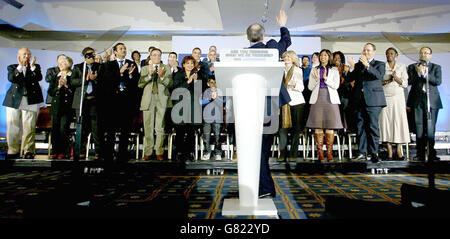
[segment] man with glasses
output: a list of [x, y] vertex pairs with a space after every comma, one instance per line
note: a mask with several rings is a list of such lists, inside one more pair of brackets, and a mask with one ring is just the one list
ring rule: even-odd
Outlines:
[[[85, 71], [85, 76], [83, 105], [82, 109], [83, 109], [82, 115], [83, 119], [82, 124], [81, 151], [79, 156], [82, 160], [87, 156], [84, 154], [86, 147], [87, 137], [91, 132], [91, 137], [94, 143], [95, 149], [95, 160], [98, 160], [101, 147], [100, 140], [100, 134], [98, 122], [98, 94], [98, 85], [99, 79], [98, 75], [100, 71], [101, 64], [95, 62], [96, 55], [94, 49], [89, 47], [83, 48], [82, 54], [86, 63], [86, 68], [83, 70], [84, 62], [74, 65], [74, 70], [79, 71], [81, 76]], [[78, 118], [80, 107], [82, 88], [82, 79], [74, 78], [70, 80], [72, 86], [76, 87], [72, 104], [72, 108], [76, 110], [76, 115]]]
[[[430, 62], [432, 55], [432, 49], [429, 47], [422, 47], [419, 52], [420, 59], [418, 63], [415, 63], [408, 66], [408, 74], [409, 80], [408, 84], [412, 86], [407, 101], [407, 106], [413, 110], [414, 114], [417, 139], [417, 154], [415, 159], [419, 161], [424, 161], [425, 158], [427, 139], [429, 143], [429, 160], [439, 160], [434, 149], [435, 140], [434, 139], [436, 122], [437, 120], [439, 109], [443, 108], [438, 88], [442, 81], [441, 66]], [[427, 78], [429, 83], [429, 103], [431, 115], [431, 121], [430, 130], [427, 131], [427, 119], [428, 105], [426, 84]], [[430, 132], [428, 136], [426, 132]]]
[[[165, 158], [163, 156], [164, 150], [163, 144], [164, 142], [164, 129], [165, 123], [164, 118], [170, 95], [169, 88], [172, 83], [172, 74], [170, 66], [162, 63], [161, 60], [162, 51], [156, 48], [151, 51], [150, 60], [151, 64], [143, 67], [142, 68], [140, 79], [138, 83], [138, 87], [143, 88], [143, 96], [141, 102], [140, 108], [143, 112], [143, 120], [145, 137], [144, 146], [144, 156], [143, 160], [150, 160], [154, 149], [157, 161], [161, 161]], [[156, 142], [154, 136], [156, 133]]]

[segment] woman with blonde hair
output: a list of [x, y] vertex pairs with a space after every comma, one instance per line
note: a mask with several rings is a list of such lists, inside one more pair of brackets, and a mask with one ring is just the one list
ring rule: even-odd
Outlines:
[[294, 51], [287, 51], [281, 55], [285, 65], [285, 70], [283, 74], [283, 82], [292, 100], [281, 108], [280, 117], [280, 128], [279, 132], [280, 144], [280, 150], [279, 161], [284, 161], [286, 156], [286, 149], [288, 138], [288, 133], [290, 133], [292, 141], [290, 151], [288, 157], [296, 160], [297, 156], [299, 141], [299, 136], [304, 127], [302, 122], [304, 111], [305, 101], [302, 92], [304, 90], [303, 79], [303, 73], [300, 67], [300, 61], [297, 55]]
[[51, 76], [49, 83], [48, 93], [52, 98], [50, 110], [52, 126], [51, 136], [52, 134], [52, 152], [51, 159], [59, 159], [68, 158], [70, 146], [70, 131], [69, 127], [73, 116], [72, 102], [73, 98], [74, 88], [71, 84], [71, 79], [81, 78], [81, 74], [79, 70], [71, 70], [73, 62], [71, 58], [65, 55], [61, 55], [58, 59], [59, 74]]
[[319, 53], [320, 65], [315, 67], [311, 71], [308, 86], [308, 88], [312, 91], [310, 101], [311, 107], [308, 119], [306, 125], [307, 128], [315, 129], [314, 135], [317, 147], [319, 161], [321, 162], [325, 161], [324, 157], [323, 146], [324, 128], [326, 131], [326, 137], [327, 158], [329, 162], [333, 161], [332, 151], [334, 139], [334, 130], [341, 129], [343, 128], [339, 108], [340, 100], [337, 90], [340, 84], [340, 78], [338, 69], [332, 65], [331, 51], [324, 49]]

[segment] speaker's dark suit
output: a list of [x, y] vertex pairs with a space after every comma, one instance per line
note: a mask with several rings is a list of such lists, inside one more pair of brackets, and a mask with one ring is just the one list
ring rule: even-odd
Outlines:
[[[269, 156], [274, 134], [263, 134], [262, 144], [261, 159], [260, 173], [259, 192], [260, 195], [268, 193], [275, 194], [275, 189], [273, 180], [271, 176], [269, 162]], [[249, 48], [273, 48], [278, 49], [279, 53], [279, 57], [284, 53], [291, 44], [291, 40], [289, 31], [285, 26], [280, 28], [281, 37], [279, 42], [272, 39], [265, 44], [261, 42], [254, 44]], [[288, 103], [291, 101], [287, 90], [282, 82], [282, 76], [281, 74], [279, 79], [281, 86], [279, 100], [279, 107]], [[267, 106], [268, 115], [270, 115], [271, 107], [271, 97], [267, 97], [266, 108]]]
[[382, 108], [386, 106], [386, 101], [382, 84], [382, 82], [385, 72], [385, 63], [377, 60], [372, 60], [369, 64], [369, 68], [367, 68], [360, 62], [356, 63], [354, 69], [348, 77], [349, 81], [356, 81], [351, 95], [350, 96], [350, 104], [357, 110], [357, 132], [358, 148], [360, 153], [378, 154], [379, 139], [380, 135], [379, 128], [379, 115], [381, 112]]
[[[408, 66], [408, 75], [409, 79], [408, 82], [411, 87], [407, 102], [407, 106], [413, 109], [414, 114], [417, 138], [417, 155], [421, 160], [425, 157], [427, 137], [430, 143], [430, 158], [436, 158], [436, 151], [434, 147], [435, 142], [434, 138], [435, 134], [435, 127], [438, 115], [439, 109], [443, 108], [438, 88], [442, 81], [441, 66], [433, 63], [428, 63], [428, 71], [427, 77], [419, 75], [416, 68], [416, 64], [412, 64]], [[431, 118], [431, 128], [428, 137], [425, 135], [427, 131], [427, 122], [426, 118], [427, 110], [427, 100], [426, 91], [423, 90], [426, 83], [426, 79], [428, 76], [429, 83]]]
[[[103, 154], [103, 158], [108, 161], [112, 160], [114, 156], [114, 151], [115, 133], [120, 131], [120, 136], [118, 158], [119, 160], [128, 161], [130, 156], [128, 149], [128, 143], [131, 130], [133, 126], [133, 118], [139, 113], [139, 102], [138, 89], [137, 85], [140, 77], [135, 63], [127, 59], [123, 64], [128, 63], [128, 68], [121, 75], [118, 60], [111, 61], [104, 63], [100, 69], [99, 90], [98, 94], [99, 116], [100, 123], [105, 130], [104, 145], [102, 148]], [[132, 64], [136, 68], [130, 76], [129, 70]]]

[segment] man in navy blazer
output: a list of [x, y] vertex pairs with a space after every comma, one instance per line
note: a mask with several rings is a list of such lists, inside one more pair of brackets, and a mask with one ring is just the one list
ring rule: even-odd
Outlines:
[[[350, 65], [350, 74], [349, 81], [356, 81], [350, 98], [350, 102], [357, 112], [357, 135], [359, 154], [354, 158], [358, 160], [365, 158], [374, 162], [378, 162], [378, 150], [380, 133], [379, 130], [379, 118], [382, 108], [386, 106], [386, 101], [382, 84], [382, 82], [385, 72], [385, 63], [373, 59], [376, 51], [375, 45], [371, 43], [367, 43], [364, 47], [363, 52], [358, 63], [355, 64], [354, 60], [350, 57], [347, 58]], [[366, 152], [369, 155], [366, 157]]]
[[[289, 31], [285, 26], [287, 20], [287, 16], [284, 11], [280, 11], [280, 18], [277, 17], [277, 22], [280, 27], [281, 38], [278, 42], [272, 39], [265, 44], [264, 43], [264, 35], [265, 31], [263, 26], [257, 23], [249, 26], [247, 30], [247, 37], [250, 42], [250, 48], [271, 48], [278, 49], [279, 53], [279, 57], [284, 53], [291, 44], [291, 40]], [[272, 141], [273, 143], [273, 134], [263, 134], [261, 158], [259, 192], [259, 198], [268, 197], [275, 197], [276, 194], [273, 180], [271, 176], [269, 164], [269, 157]], [[279, 107], [283, 106], [291, 101], [287, 90], [281, 80], [281, 75], [280, 77], [280, 84], [281, 84], [279, 100]], [[268, 115], [270, 115], [271, 103], [270, 97], [267, 97], [267, 102], [266, 106], [268, 110]]]
[[[35, 136], [36, 122], [39, 109], [39, 104], [43, 102], [43, 97], [41, 88], [39, 83], [42, 79], [40, 64], [36, 64], [36, 57], [31, 58], [31, 51], [27, 48], [20, 48], [17, 55], [17, 60], [18, 64], [12, 64], [7, 67], [8, 75], [8, 80], [11, 84], [2, 105], [6, 107], [7, 119], [7, 138], [8, 150], [6, 159], [19, 158], [19, 147], [27, 159], [33, 159], [35, 156]], [[22, 147], [19, 146], [20, 127], [22, 121]]]
[[[436, 123], [439, 109], [443, 108], [438, 87], [441, 84], [442, 80], [441, 66], [430, 62], [432, 51], [430, 47], [422, 47], [419, 52], [420, 56], [420, 60], [419, 64], [414, 63], [408, 66], [408, 74], [409, 80], [408, 82], [411, 87], [407, 102], [407, 106], [413, 109], [415, 121], [417, 140], [417, 152], [416, 159], [424, 162], [427, 138], [429, 141], [429, 155], [431, 160], [438, 160], [434, 146], [435, 141], [434, 139]], [[426, 137], [427, 122], [426, 118], [427, 110], [426, 79], [428, 78], [429, 84], [431, 117], [432, 122], [429, 134]]]

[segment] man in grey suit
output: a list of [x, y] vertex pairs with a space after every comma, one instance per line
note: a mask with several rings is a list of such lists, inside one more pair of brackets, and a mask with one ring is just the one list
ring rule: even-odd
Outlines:
[[374, 162], [378, 162], [378, 153], [380, 132], [379, 131], [379, 118], [382, 108], [386, 106], [386, 101], [382, 84], [382, 82], [385, 72], [385, 63], [374, 59], [376, 48], [374, 44], [370, 43], [366, 43], [358, 63], [355, 64], [354, 58], [348, 57], [351, 72], [348, 81], [356, 81], [350, 99], [350, 103], [357, 112], [357, 137], [359, 153], [354, 159], [359, 160], [365, 158]]
[[[429, 47], [422, 47], [419, 52], [420, 58], [419, 63], [415, 63], [408, 66], [409, 85], [411, 85], [411, 89], [409, 95], [408, 94], [407, 106], [413, 109], [415, 121], [417, 140], [417, 152], [416, 159], [424, 162], [426, 149], [427, 139], [429, 142], [429, 160], [438, 160], [434, 146], [435, 142], [434, 138], [435, 132], [435, 128], [438, 115], [439, 109], [443, 108], [438, 88], [442, 81], [441, 66], [430, 62], [432, 55], [432, 49]], [[427, 135], [427, 108], [426, 81], [427, 77], [429, 82], [431, 121], [429, 133]]]
[[[170, 96], [169, 88], [172, 83], [171, 70], [170, 66], [161, 63], [161, 55], [162, 53], [160, 49], [155, 48], [151, 51], [150, 60], [152, 64], [142, 67], [140, 79], [137, 86], [144, 89], [140, 108], [143, 112], [143, 120], [145, 137], [144, 146], [144, 160], [150, 160], [154, 148], [156, 154], [156, 158], [160, 161], [164, 159], [163, 156], [164, 150], [163, 146], [164, 138], [164, 116]], [[154, 133], [156, 133], [156, 142], [154, 139]]]

